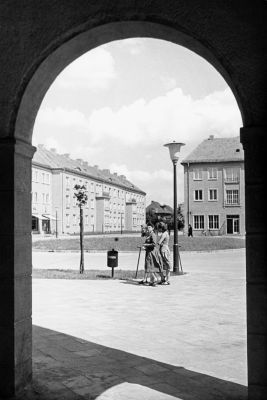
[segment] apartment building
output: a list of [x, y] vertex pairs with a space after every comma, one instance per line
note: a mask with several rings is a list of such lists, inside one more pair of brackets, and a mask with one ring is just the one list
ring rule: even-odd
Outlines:
[[79, 232], [80, 215], [74, 194], [76, 184], [83, 185], [87, 188], [88, 200], [84, 208], [84, 232], [106, 232], [139, 231], [141, 226], [145, 221], [146, 193], [127, 180], [125, 176], [112, 173], [107, 169], [102, 170], [97, 166], [91, 166], [81, 159], [72, 160], [68, 154], [58, 154], [55, 149], [46, 149], [43, 145], [39, 145], [33, 159], [32, 166], [32, 233], [43, 233], [74, 234]]
[[181, 163], [184, 168], [184, 195], [185, 229], [188, 230], [188, 225], [191, 224], [194, 235], [245, 235], [245, 203], [244, 180], [244, 154], [239, 137], [225, 138], [216, 138], [211, 134], [209, 138], [200, 143]]

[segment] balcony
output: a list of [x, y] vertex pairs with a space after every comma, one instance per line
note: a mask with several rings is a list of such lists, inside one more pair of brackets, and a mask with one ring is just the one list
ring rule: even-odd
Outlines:
[[231, 201], [233, 202], [229, 201], [224, 201], [224, 206], [227, 207], [240, 207], [240, 201]]
[[224, 180], [225, 183], [230, 184], [235, 184], [239, 183], [240, 180], [239, 177], [225, 177]]

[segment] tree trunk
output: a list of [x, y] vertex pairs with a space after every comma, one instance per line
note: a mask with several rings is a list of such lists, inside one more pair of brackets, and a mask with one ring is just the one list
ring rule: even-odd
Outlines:
[[83, 224], [83, 209], [81, 205], [80, 207], [80, 254], [80, 274], [84, 273], [84, 255], [83, 238], [84, 231]]

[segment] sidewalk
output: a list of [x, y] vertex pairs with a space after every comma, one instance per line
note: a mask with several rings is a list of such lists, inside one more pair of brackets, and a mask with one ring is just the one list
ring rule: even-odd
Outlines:
[[101, 400], [172, 400], [176, 399], [189, 400], [246, 399], [246, 336], [245, 293], [245, 263], [244, 254], [232, 258], [232, 264], [221, 255], [214, 258], [192, 258], [190, 263], [185, 263], [186, 275], [173, 277], [170, 286], [152, 288], [125, 281], [113, 280], [106, 281], [33, 280], [34, 366], [34, 386], [23, 394], [22, 400], [96, 399]]

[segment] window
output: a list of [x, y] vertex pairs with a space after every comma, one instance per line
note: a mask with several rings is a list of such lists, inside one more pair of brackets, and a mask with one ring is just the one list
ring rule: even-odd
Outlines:
[[45, 173], [42, 173], [42, 182], [44, 185], [45, 181]]
[[199, 230], [203, 230], [204, 228], [204, 215], [194, 215], [194, 229]]
[[90, 200], [91, 208], [92, 210], [94, 207], [94, 199], [92, 199]]
[[215, 201], [219, 200], [217, 198], [217, 189], [209, 189], [209, 201]]
[[203, 191], [201, 190], [195, 190], [194, 193], [194, 200], [197, 201], [202, 201], [203, 199]]
[[217, 215], [209, 215], [208, 218], [208, 229], [219, 229], [219, 216]]
[[208, 180], [217, 180], [217, 174], [218, 172], [217, 168], [208, 168]]
[[94, 193], [94, 182], [91, 182], [91, 192]]
[[66, 207], [69, 208], [70, 206], [70, 196], [68, 195], [66, 195]]
[[49, 203], [49, 194], [46, 194], [46, 203]]
[[194, 169], [193, 172], [193, 179], [196, 180], [202, 180], [202, 169]]
[[231, 205], [238, 205], [239, 203], [239, 190], [235, 189], [236, 190], [226, 190], [226, 204]]
[[70, 224], [70, 215], [68, 214], [66, 214], [66, 224], [69, 228]]
[[77, 223], [77, 219], [76, 214], [73, 214], [73, 224], [75, 227]]
[[35, 170], [35, 182], [38, 182], [38, 172], [39, 171]]
[[44, 205], [45, 201], [45, 193], [42, 193], [42, 202]]
[[85, 225], [89, 225], [89, 218], [87, 214], [85, 217]]
[[226, 168], [224, 171], [225, 181], [228, 182], [239, 182], [239, 169], [237, 168]]
[[66, 177], [66, 188], [69, 189], [70, 187], [70, 182], [69, 177]]

